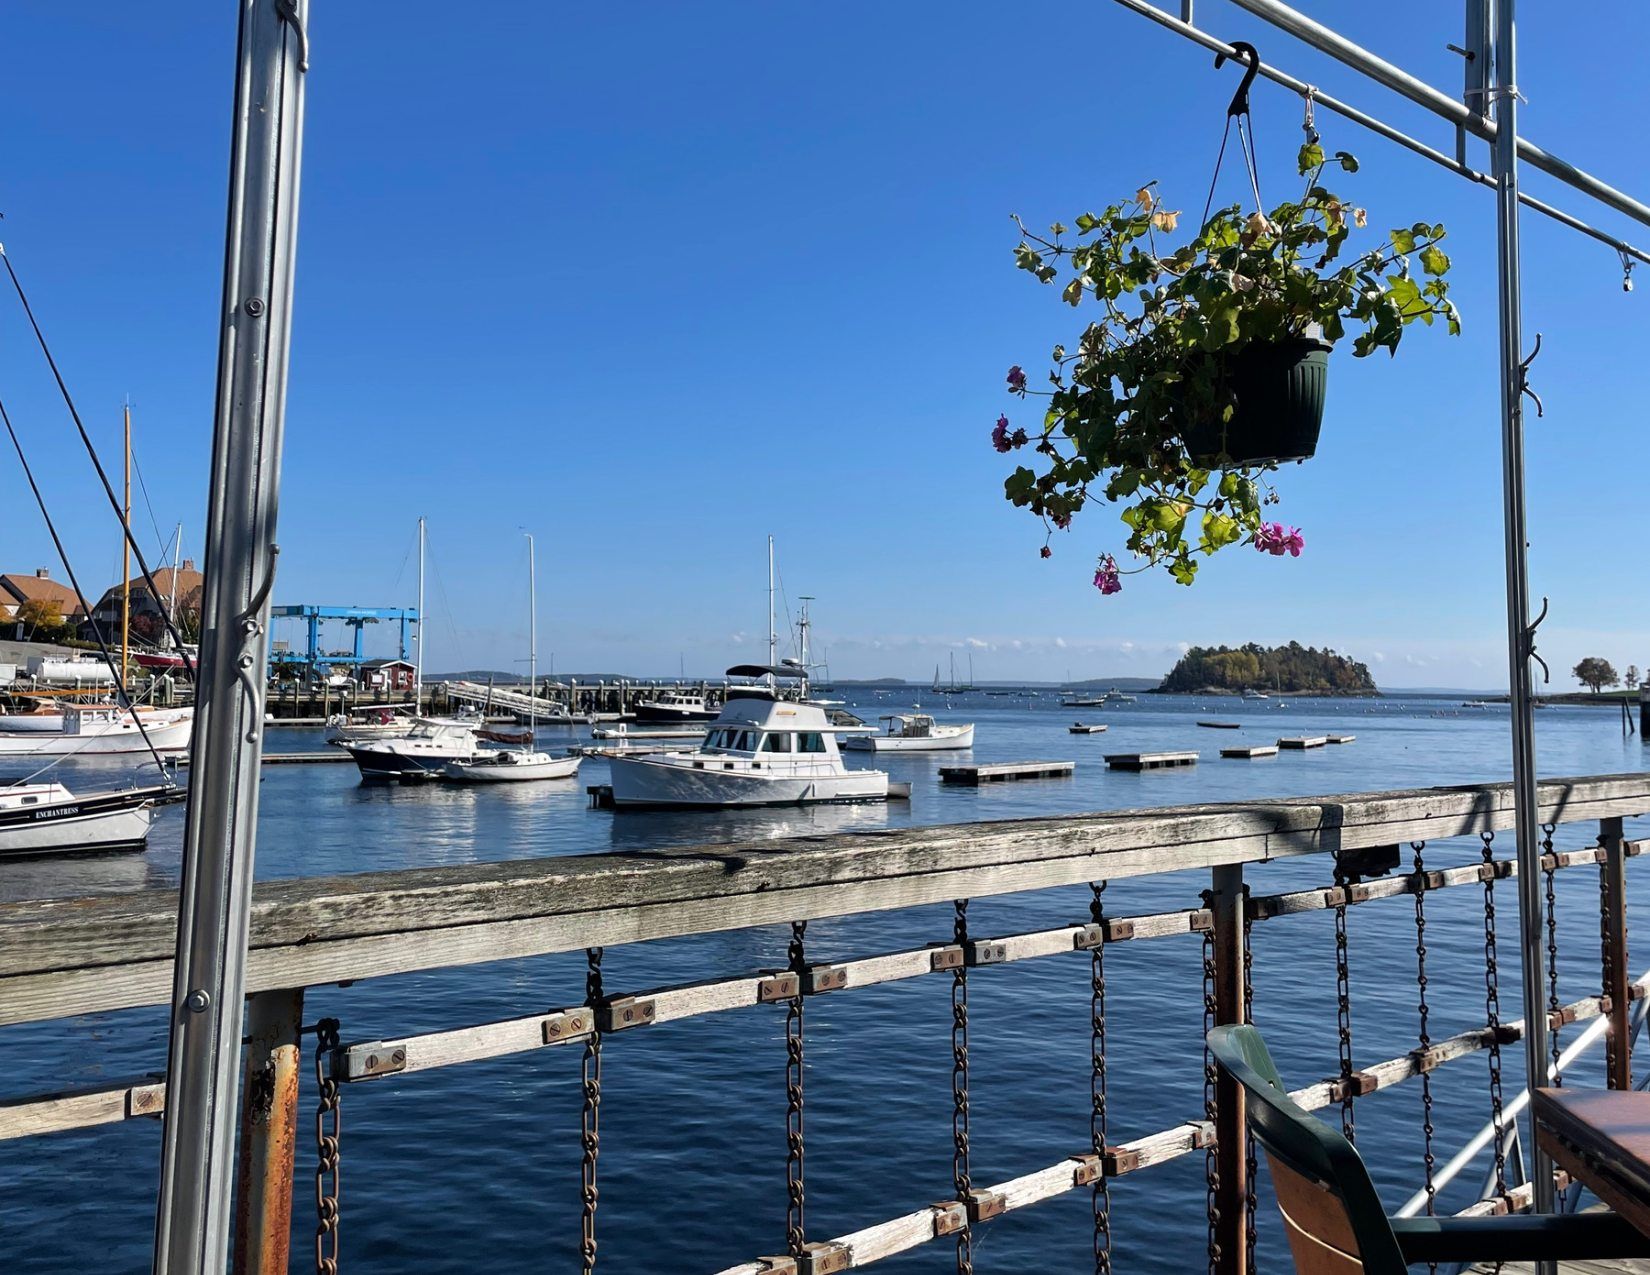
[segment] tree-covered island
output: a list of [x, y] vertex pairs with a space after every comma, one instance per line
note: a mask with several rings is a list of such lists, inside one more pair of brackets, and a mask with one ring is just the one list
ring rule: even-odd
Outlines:
[[1366, 665], [1335, 653], [1290, 642], [1285, 646], [1267, 648], [1253, 643], [1238, 647], [1191, 647], [1156, 688], [1163, 693], [1239, 693], [1246, 690], [1328, 695], [1375, 695], [1380, 694]]

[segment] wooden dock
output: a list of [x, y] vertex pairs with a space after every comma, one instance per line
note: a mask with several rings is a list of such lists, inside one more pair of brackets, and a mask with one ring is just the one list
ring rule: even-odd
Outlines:
[[1356, 736], [1352, 734], [1331, 734], [1326, 736], [1327, 742], [1333, 745], [1349, 744], [1355, 741]]
[[1241, 729], [1241, 723], [1206, 720], [1200, 720], [1195, 723], [1199, 727], [1213, 729]]
[[1143, 753], [1105, 754], [1105, 762], [1109, 768], [1130, 771], [1141, 771], [1195, 765], [1200, 757], [1198, 751], [1186, 750]]
[[[336, 764], [348, 763], [353, 760], [350, 754], [343, 748], [336, 748], [317, 752], [301, 752], [267, 751], [261, 754], [262, 765]], [[180, 754], [175, 761], [178, 766], [186, 768], [189, 764], [189, 754]]]
[[1253, 746], [1237, 746], [1220, 749], [1221, 758], [1250, 759], [1262, 757], [1276, 756], [1279, 751], [1278, 745], [1257, 745]]
[[1329, 737], [1324, 735], [1311, 736], [1280, 737], [1277, 742], [1278, 747], [1284, 749], [1300, 750], [1316, 748], [1325, 746], [1329, 741]]
[[1075, 761], [1030, 761], [967, 766], [940, 767], [939, 774], [943, 784], [977, 786], [984, 783], [1031, 779], [1071, 777], [1075, 768]]

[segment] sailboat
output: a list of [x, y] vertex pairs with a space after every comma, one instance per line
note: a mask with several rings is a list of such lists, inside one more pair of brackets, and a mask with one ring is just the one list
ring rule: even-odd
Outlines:
[[525, 533], [529, 549], [529, 712], [528, 747], [479, 750], [468, 758], [457, 758], [447, 763], [443, 773], [446, 780], [464, 783], [518, 782], [569, 778], [576, 775], [581, 759], [578, 755], [560, 758], [532, 749], [531, 744], [536, 731], [536, 571], [534, 539], [530, 533]]

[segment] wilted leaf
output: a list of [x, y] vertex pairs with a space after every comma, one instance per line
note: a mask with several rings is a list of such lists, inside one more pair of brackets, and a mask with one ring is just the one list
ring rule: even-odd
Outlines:
[[1156, 229], [1166, 232], [1174, 231], [1181, 214], [1179, 210], [1170, 211], [1164, 210], [1155, 211], [1152, 217], [1152, 223]]

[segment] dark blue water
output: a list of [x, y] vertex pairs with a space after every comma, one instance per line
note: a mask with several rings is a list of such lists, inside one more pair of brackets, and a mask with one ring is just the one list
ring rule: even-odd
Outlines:
[[[349, 766], [268, 767], [261, 796], [259, 876], [271, 878], [1204, 801], [1322, 794], [1502, 779], [1509, 772], [1506, 710], [1466, 710], [1455, 700], [1241, 702], [1151, 698], [1098, 710], [970, 694], [937, 715], [980, 724], [974, 761], [1077, 758], [1074, 779], [941, 790], [934, 772], [958, 753], [878, 759], [914, 789], [911, 803], [771, 813], [622, 815], [587, 810], [583, 785], [605, 780], [605, 766], [590, 760], [576, 782], [514, 789], [362, 788]], [[577, 1270], [580, 1100], [577, 1050], [545, 1050], [345, 1089], [343, 1251], [350, 1272]], [[627, 1033], [608, 1042], [602, 1124], [600, 1260], [607, 1270], [709, 1272], [784, 1247], [784, 1053], [782, 1010], [765, 1006]], [[820, 998], [808, 1004], [808, 1234], [821, 1240], [910, 1210], [951, 1194], [949, 981], [938, 976]], [[1088, 1148], [1088, 958], [1077, 953], [978, 971], [971, 979], [974, 1180], [988, 1185]], [[7, 1272], [147, 1270], [160, 1126], [145, 1121], [0, 1145], [0, 1246]], [[1109, 952], [1112, 1136], [1117, 1142], [1202, 1115], [1200, 943], [1192, 936], [1120, 944]], [[306, 1017], [338, 1016], [346, 1040], [370, 1040], [518, 1016], [575, 1004], [583, 997], [582, 956], [488, 964], [311, 991]], [[1323, 912], [1255, 926], [1255, 1015], [1292, 1084], [1337, 1072], [1332, 917]], [[0, 1029], [0, 1099], [138, 1075], [164, 1065], [163, 1014], [142, 1010]], [[1414, 906], [1401, 898], [1350, 911], [1355, 1060], [1365, 1066], [1415, 1045]], [[1162, 1273], [1203, 1261], [1201, 1156], [1128, 1176], [1113, 1187], [1119, 1269]], [[610, 949], [605, 965], [609, 992], [722, 976], [783, 962], [788, 931], [772, 928]], [[1465, 886], [1427, 900], [1433, 1036], [1483, 1023], [1481, 896]], [[984, 1227], [975, 1247], [980, 1271], [1081, 1270], [1091, 1260], [1087, 1192], [1078, 1192]], [[146, 856], [0, 866], [0, 900], [175, 885], [181, 810], [164, 812]], [[1643, 770], [1642, 745], [1606, 710], [1555, 708], [1538, 715], [1538, 759], [1546, 776]], [[1359, 1145], [1393, 1208], [1420, 1182], [1419, 1092], [1411, 1083], [1359, 1103]], [[949, 907], [812, 923], [810, 959], [860, 956], [951, 936]], [[1559, 875], [1561, 992], [1566, 1000], [1598, 991], [1597, 874], [1580, 867]], [[977, 936], [1084, 921], [1088, 890], [1074, 888], [974, 902], [969, 919]], [[1434, 1077], [1440, 1160], [1487, 1121], [1486, 1065], [1473, 1058]], [[1114, 914], [1195, 906], [1206, 876], [1181, 874], [1113, 884], [1106, 897]], [[1218, 760], [1219, 746], [1324, 730], [1356, 733], [1356, 743], [1250, 762]], [[1103, 770], [1102, 752], [1201, 748], [1199, 767], [1135, 775]], [[1327, 862], [1282, 862], [1250, 870], [1256, 893], [1296, 888], [1326, 879]], [[1513, 889], [1500, 890], [1505, 1016], [1518, 1016]], [[308, 1250], [312, 1149], [301, 1144], [294, 1269]], [[951, 1270], [950, 1247], [942, 1242], [882, 1264], [889, 1272]], [[1477, 841], [1428, 846], [1427, 866], [1446, 866], [1478, 855]], [[88, 764], [62, 767], [69, 785], [91, 786], [117, 772]], [[1650, 923], [1640, 871], [1630, 874], [1631, 927]], [[271, 749], [318, 749], [314, 732], [276, 730]], [[854, 705], [867, 716], [907, 707], [905, 696], [878, 695]], [[1459, 1208], [1477, 1193], [1480, 1163], [1444, 1199]], [[1110, 722], [1106, 735], [1070, 736], [1064, 726], [1075, 718]], [[1572, 1083], [1600, 1083], [1597, 1055], [1569, 1071]], [[1591, 843], [1595, 828], [1561, 829], [1561, 849]], [[1243, 721], [1243, 732], [1196, 729], [1198, 717]]]

